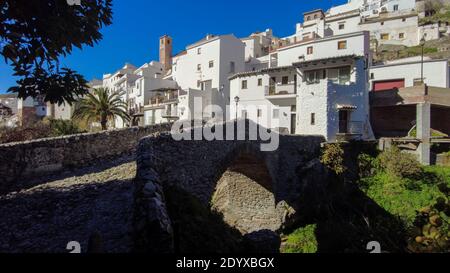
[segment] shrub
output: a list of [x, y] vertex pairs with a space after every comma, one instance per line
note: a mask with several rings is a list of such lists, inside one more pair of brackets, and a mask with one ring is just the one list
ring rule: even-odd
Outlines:
[[36, 122], [33, 126], [27, 127], [5, 128], [0, 131], [0, 143], [4, 143], [19, 142], [28, 141], [36, 139], [45, 138], [51, 136], [52, 131], [49, 125], [45, 124], [41, 122]]
[[324, 149], [322, 155], [321, 159], [321, 163], [323, 164], [329, 169], [333, 171], [337, 174], [340, 175], [344, 173], [347, 169], [344, 164], [344, 150], [341, 144], [335, 143], [331, 144], [327, 144]]
[[358, 160], [359, 176], [362, 177], [366, 177], [374, 175], [375, 171], [376, 163], [376, 158], [373, 157], [367, 154], [363, 153], [358, 156]]
[[414, 223], [415, 227], [412, 231], [412, 237], [409, 243], [409, 248], [412, 252], [447, 253], [450, 251], [450, 224], [448, 220], [450, 216], [450, 188], [444, 183], [439, 185], [439, 189], [443, 194], [444, 197], [440, 197], [436, 200], [434, 205], [426, 207], [417, 212], [417, 216]]
[[70, 120], [50, 120], [49, 123], [52, 132], [52, 136], [61, 136], [78, 134], [83, 132], [79, 127], [77, 124]]
[[35, 123], [31, 126], [25, 127], [8, 128], [4, 128], [0, 129], [0, 143], [20, 142], [51, 137], [54, 137], [68, 135], [83, 133], [83, 131], [79, 128], [77, 124], [72, 121], [44, 119], [43, 121], [39, 121]]
[[389, 174], [395, 176], [399, 178], [412, 178], [420, 176], [424, 172], [420, 164], [417, 160], [414, 155], [406, 153], [402, 153], [399, 148], [395, 146], [383, 152], [377, 159], [377, 165]]

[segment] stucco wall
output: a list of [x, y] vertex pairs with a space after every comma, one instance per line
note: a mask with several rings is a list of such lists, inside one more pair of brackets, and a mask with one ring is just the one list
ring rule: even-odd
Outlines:
[[171, 127], [170, 124], [164, 124], [147, 127], [123, 129], [90, 134], [75, 135], [71, 136], [38, 140], [26, 142], [6, 144], [0, 145], [0, 193], [26, 188], [28, 183], [27, 177], [35, 177], [44, 174], [60, 171], [66, 168], [77, 167], [82, 166], [100, 160], [106, 159], [124, 154], [131, 154], [140, 138], [160, 132], [170, 131]]
[[[421, 62], [408, 62], [403, 64], [374, 66], [370, 68], [371, 78], [371, 82], [388, 80], [401, 79], [405, 79], [405, 87], [410, 87], [414, 86], [414, 79], [421, 79]], [[432, 61], [425, 61], [424, 66], [424, 80], [426, 84], [430, 86], [446, 88], [450, 87], [448, 71], [448, 62], [445, 60], [434, 60]]]

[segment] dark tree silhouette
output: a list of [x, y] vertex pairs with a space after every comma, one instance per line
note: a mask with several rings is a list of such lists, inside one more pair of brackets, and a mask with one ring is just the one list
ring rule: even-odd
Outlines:
[[68, 68], [59, 68], [58, 58], [71, 53], [74, 47], [81, 48], [85, 45], [92, 46], [102, 39], [101, 28], [112, 23], [112, 0], [81, 0], [78, 6], [77, 1], [59, 0], [0, 0], [0, 52], [6, 62], [13, 67], [14, 75], [18, 77], [17, 86], [10, 88], [9, 92], [17, 93], [20, 98], [43, 96], [45, 101], [60, 104], [64, 102], [71, 104], [79, 97], [88, 92], [87, 82], [82, 75]]

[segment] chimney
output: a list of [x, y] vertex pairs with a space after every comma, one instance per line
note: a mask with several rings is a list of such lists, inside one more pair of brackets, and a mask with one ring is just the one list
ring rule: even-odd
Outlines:
[[166, 72], [172, 68], [172, 39], [169, 35], [165, 35], [160, 38], [160, 61], [163, 65]]

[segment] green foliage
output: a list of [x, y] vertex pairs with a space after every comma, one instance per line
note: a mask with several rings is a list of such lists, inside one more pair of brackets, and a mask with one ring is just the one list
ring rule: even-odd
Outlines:
[[[432, 137], [437, 137], [435, 138], [442, 137], [447, 137], [449, 136], [445, 134], [436, 130], [432, 129], [431, 128], [431, 133]], [[415, 137], [413, 138], [417, 137], [417, 127], [415, 126], [411, 131], [409, 134], [409, 137]]]
[[421, 18], [419, 22], [421, 25], [426, 24], [431, 24], [441, 22], [445, 23], [446, 22], [450, 23], [450, 11], [447, 7], [447, 10], [444, 12], [436, 12], [434, 15], [422, 18]]
[[103, 130], [107, 130], [107, 122], [114, 122], [115, 118], [118, 117], [125, 121], [129, 121], [130, 117], [127, 112], [127, 103], [123, 102], [120, 98], [122, 94], [117, 92], [108, 92], [110, 90], [103, 88], [93, 90], [93, 94], [89, 94], [84, 98], [79, 101], [76, 106], [73, 117], [74, 119], [83, 120], [90, 122], [99, 122], [101, 125]]
[[448, 185], [444, 183], [439, 185], [439, 190], [442, 192], [443, 196], [436, 199], [434, 205], [425, 207], [418, 211], [414, 223], [415, 227], [412, 231], [412, 238], [409, 243], [409, 249], [413, 252], [417, 252], [421, 253], [425, 252], [438, 253], [446, 253], [450, 252], [450, 225], [449, 221], [450, 217], [450, 189]]
[[341, 144], [337, 143], [331, 143], [333, 144], [328, 144], [324, 147], [321, 158], [321, 163], [334, 172], [338, 175], [344, 174], [347, 169], [345, 166], [344, 161], [344, 150]]
[[373, 157], [367, 154], [364, 153], [359, 155], [357, 161], [358, 159], [359, 175], [361, 177], [365, 177], [373, 175], [375, 173], [376, 163], [376, 159]]
[[305, 227], [297, 229], [292, 233], [283, 237], [283, 242], [281, 252], [284, 253], [316, 253], [318, 250], [318, 243], [315, 235], [316, 225], [309, 225]]
[[83, 45], [92, 46], [103, 38], [100, 30], [103, 26], [112, 24], [112, 0], [83, 0], [80, 5], [68, 5], [67, 1], [41, 0], [2, 0], [0, 4], [0, 51], [6, 62], [12, 65], [14, 72], [14, 76], [18, 76], [17, 86], [8, 90], [18, 94], [20, 98], [35, 97], [39, 95], [44, 96], [45, 101], [62, 104], [63, 102], [74, 103], [77, 97], [88, 92], [86, 81], [81, 75], [68, 68], [60, 68], [58, 62], [59, 58], [71, 53], [74, 47], [81, 49]]
[[52, 132], [51, 127], [41, 122], [37, 122], [32, 125], [33, 126], [27, 127], [4, 128], [0, 130], [0, 143], [6, 143], [19, 142], [28, 141], [36, 139], [46, 138], [51, 136]]
[[48, 123], [51, 129], [51, 134], [56, 137], [59, 136], [73, 135], [76, 134], [84, 133], [75, 122], [70, 120], [50, 120], [49, 123]]
[[402, 153], [398, 147], [393, 146], [393, 147], [381, 153], [377, 159], [379, 167], [380, 167], [389, 174], [395, 176], [399, 178], [413, 178], [421, 175], [423, 172], [421, 165], [415, 157], [414, 155], [406, 153]]
[[45, 119], [42, 121], [36, 121], [33, 125], [26, 127], [6, 128], [0, 129], [0, 143], [20, 142], [53, 137], [63, 136], [84, 133], [75, 122], [67, 120], [59, 120]]

